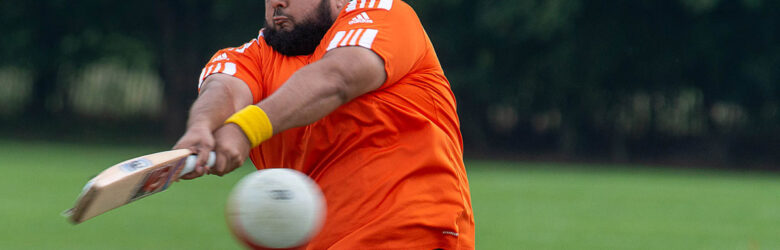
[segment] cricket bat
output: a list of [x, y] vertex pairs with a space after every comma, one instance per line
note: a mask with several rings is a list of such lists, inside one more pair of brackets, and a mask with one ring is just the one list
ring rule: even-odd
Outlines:
[[[182, 176], [195, 169], [196, 157], [189, 149], [180, 149], [151, 154], [142, 156], [119, 163], [104, 170], [85, 185], [77, 199], [74, 207], [63, 212], [63, 216], [67, 217], [75, 225], [113, 209], [153, 194], [163, 191]], [[213, 166], [215, 161], [215, 152], [210, 152], [207, 166]]]

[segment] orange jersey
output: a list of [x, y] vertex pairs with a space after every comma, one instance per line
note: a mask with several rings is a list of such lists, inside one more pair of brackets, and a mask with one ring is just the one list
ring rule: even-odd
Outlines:
[[308, 249], [474, 249], [474, 223], [468, 183], [462, 157], [462, 141], [454, 96], [429, 39], [412, 8], [400, 0], [354, 0], [342, 9], [337, 19], [312, 55], [290, 57], [279, 54], [264, 42], [262, 35], [240, 47], [221, 50], [214, 55], [201, 74], [201, 83], [209, 74], [220, 73], [232, 75], [244, 81], [251, 89], [255, 104], [271, 95], [297, 70], [320, 59], [330, 50], [346, 46], [359, 46], [372, 50], [384, 60], [387, 80], [380, 88], [350, 101], [323, 118], [309, 125], [281, 132], [250, 151], [251, 159], [258, 169], [280, 167], [296, 169], [311, 176], [322, 188], [327, 200], [327, 217], [322, 232], [309, 243]]

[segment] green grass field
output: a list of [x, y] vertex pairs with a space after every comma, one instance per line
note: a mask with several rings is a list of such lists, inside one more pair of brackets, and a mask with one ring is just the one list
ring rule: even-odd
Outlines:
[[[477, 249], [780, 249], [780, 175], [775, 174], [701, 170], [650, 169], [627, 166], [579, 166], [574, 164], [510, 163], [467, 161], [468, 171], [477, 226]], [[90, 177], [106, 167], [135, 156], [165, 150], [159, 147], [90, 145], [9, 141], [0, 141], [0, 192], [2, 199], [0, 203], [0, 249], [240, 249], [226, 228], [223, 211], [227, 195], [233, 185], [253, 168], [248, 165], [225, 177], [208, 176], [197, 181], [181, 182], [164, 192], [110, 212], [78, 226], [70, 225], [59, 213], [71, 206], [82, 186]]]

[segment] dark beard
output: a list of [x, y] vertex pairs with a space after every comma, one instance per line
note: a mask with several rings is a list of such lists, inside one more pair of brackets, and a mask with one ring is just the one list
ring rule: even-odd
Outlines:
[[294, 27], [291, 31], [277, 30], [270, 28], [267, 23], [263, 32], [263, 36], [267, 44], [271, 46], [276, 51], [284, 55], [290, 56], [307, 55], [312, 54], [334, 22], [330, 14], [330, 7], [329, 0], [322, 0], [314, 14], [314, 17], [301, 23], [296, 23]]

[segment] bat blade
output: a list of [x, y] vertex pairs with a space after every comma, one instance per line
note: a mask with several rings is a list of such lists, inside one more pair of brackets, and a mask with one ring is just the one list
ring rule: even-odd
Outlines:
[[[186, 159], [191, 155], [191, 151], [186, 149], [179, 149], [146, 155], [122, 162], [106, 169], [86, 184], [73, 207], [64, 213], [72, 223], [78, 224], [113, 209], [145, 197], [165, 190], [182, 175], [187, 163], [194, 164], [194, 155], [190, 160]], [[186, 172], [191, 170], [193, 166], [189, 166]]]

